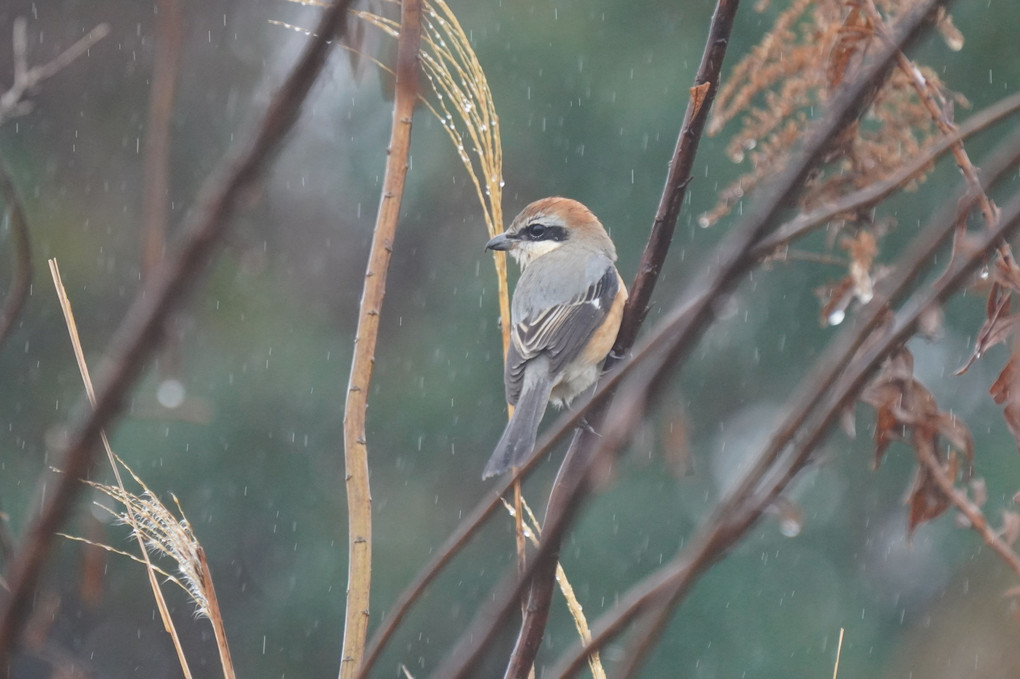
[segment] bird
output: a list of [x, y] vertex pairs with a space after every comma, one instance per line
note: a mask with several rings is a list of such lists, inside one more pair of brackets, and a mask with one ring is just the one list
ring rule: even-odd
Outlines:
[[482, 473], [483, 480], [520, 466], [534, 450], [538, 428], [548, 404], [562, 408], [595, 383], [618, 334], [627, 297], [626, 286], [615, 265], [617, 250], [602, 224], [586, 206], [573, 199], [555, 196], [538, 200], [525, 207], [505, 231], [489, 240], [484, 249], [508, 252], [519, 264], [522, 272], [512, 296], [510, 342], [505, 362], [504, 379], [506, 400], [515, 409]]

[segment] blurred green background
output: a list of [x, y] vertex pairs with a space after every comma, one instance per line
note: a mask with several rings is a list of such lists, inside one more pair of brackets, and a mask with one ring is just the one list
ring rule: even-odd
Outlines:
[[[359, 296], [380, 188], [390, 116], [385, 84], [370, 64], [357, 70], [338, 52], [255, 200], [243, 210], [195, 296], [170, 329], [172, 347], [132, 393], [130, 412], [113, 430], [113, 447], [164, 500], [176, 494], [208, 553], [240, 677], [334, 677], [338, 664], [346, 580], [346, 516], [340, 425]], [[846, 628], [840, 677], [1005, 677], [1020, 672], [1016, 605], [1001, 594], [1016, 583], [1000, 562], [948, 515], [908, 536], [902, 499], [912, 471], [911, 452], [896, 445], [878, 473], [871, 471], [870, 412], [859, 407], [857, 441], [836, 432], [789, 495], [804, 514], [800, 534], [785, 538], [775, 517], [764, 520], [732, 554], [700, 580], [645, 666], [643, 677], [830, 677], [840, 628]], [[0, 7], [0, 83], [11, 82], [10, 36], [14, 17], [27, 17], [31, 63], [48, 61], [99, 22], [111, 24], [111, 35], [38, 91], [33, 111], [0, 127], [0, 149], [27, 204], [36, 270], [31, 297], [18, 328], [0, 352], [0, 504], [18, 534], [35, 504], [36, 481], [48, 466], [83, 390], [44, 261], [58, 258], [93, 369], [140, 283], [142, 155], [153, 56], [154, 4], [137, 0], [6, 0]], [[474, 504], [492, 490], [478, 475], [505, 422], [494, 277], [480, 210], [463, 169], [440, 126], [422, 109], [415, 119], [411, 170], [387, 288], [369, 418], [375, 540], [373, 628], [402, 588]], [[712, 2], [566, 1], [452, 3], [491, 81], [504, 141], [507, 219], [535, 198], [558, 193], [585, 201], [612, 231], [625, 280], [632, 279], [657, 203], [711, 12]], [[637, 580], [671, 557], [775, 423], [782, 403], [835, 332], [820, 327], [814, 288], [844, 275], [837, 267], [793, 262], [757, 272], [737, 293], [620, 463], [611, 484], [589, 503], [564, 548], [563, 564], [590, 618], [594, 619]], [[185, 0], [184, 47], [172, 129], [170, 228], [187, 218], [199, 186], [237, 135], [250, 128], [307, 38], [270, 21], [313, 27], [317, 11], [278, 0]], [[44, 583], [61, 599], [48, 645], [21, 658], [16, 677], [50, 677], [52, 659], [70, 658], [94, 677], [179, 677], [173, 650], [157, 619], [142, 567], [121, 557], [107, 557], [99, 595], [82, 595], [82, 546], [62, 541]], [[985, 307], [979, 292], [952, 301], [938, 342], [911, 342], [919, 378], [971, 427], [977, 441], [977, 474], [987, 479], [992, 522], [1020, 486], [1018, 451], [987, 391], [1008, 355], [1001, 346], [962, 377], [951, 376], [968, 354]], [[428, 675], [514, 560], [510, 520], [499, 516], [435, 583], [387, 649], [375, 676]], [[1013, 0], [958, 3], [953, 14], [968, 43], [955, 53], [934, 37], [916, 53], [978, 109], [1016, 90], [1020, 61], [1013, 58], [1020, 8]], [[695, 221], [739, 170], [722, 155], [727, 131], [703, 142], [688, 199], [648, 321], [670, 308], [735, 218], [703, 231]], [[881, 213], [900, 225], [882, 246], [887, 262], [958, 178], [946, 161], [920, 191], [894, 199]], [[197, 676], [219, 676], [211, 632], [178, 592], [169, 593]], [[87, 492], [68, 531], [132, 550], [124, 529], [109, 523]], [[728, 57], [729, 67], [760, 38], [783, 3], [760, 14], [741, 7]], [[550, 662], [575, 639], [572, 622], [558, 605], [540, 661]], [[187, 397], [180, 409], [160, 406], [156, 390], [167, 376], [181, 380]], [[559, 453], [525, 487], [539, 511]], [[497, 676], [512, 637], [506, 633], [479, 676]], [[990, 131], [967, 146], [978, 160], [1002, 132]], [[611, 674], [624, 646], [612, 644], [603, 655]], [[666, 460], [688, 450], [689, 474]]]

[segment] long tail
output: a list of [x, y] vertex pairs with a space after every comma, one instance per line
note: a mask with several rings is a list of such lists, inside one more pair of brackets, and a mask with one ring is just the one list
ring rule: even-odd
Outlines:
[[484, 479], [501, 474], [512, 467], [521, 465], [534, 449], [538, 428], [549, 400], [551, 389], [551, 381], [545, 378], [534, 380], [526, 380], [512, 416], [483, 471], [482, 478]]

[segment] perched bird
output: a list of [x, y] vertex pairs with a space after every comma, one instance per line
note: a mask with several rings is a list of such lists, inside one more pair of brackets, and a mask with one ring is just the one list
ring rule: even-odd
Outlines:
[[504, 373], [506, 400], [516, 408], [483, 472], [483, 480], [522, 464], [534, 449], [538, 427], [549, 402], [560, 408], [592, 385], [597, 379], [603, 362], [615, 342], [628, 292], [614, 264], [617, 258], [615, 247], [601, 223], [587, 207], [572, 199], [552, 196], [530, 204], [514, 220], [508, 229], [488, 242], [485, 249], [506, 251], [518, 261], [523, 271], [512, 297], [510, 342]]

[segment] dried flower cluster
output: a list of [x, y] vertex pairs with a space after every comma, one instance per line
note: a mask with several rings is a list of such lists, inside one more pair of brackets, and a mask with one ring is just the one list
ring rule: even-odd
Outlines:
[[[881, 28], [860, 0], [794, 0], [754, 50], [738, 63], [726, 84], [720, 90], [708, 132], [715, 135], [730, 121], [740, 115], [743, 126], [728, 142], [727, 153], [734, 162], [748, 162], [750, 169], [721, 192], [717, 206], [700, 217], [701, 226], [710, 226], [730, 212], [739, 200], [765, 178], [783, 167], [790, 152], [812, 118], [814, 108], [827, 103], [883, 40]], [[875, 91], [863, 118], [845, 131], [829, 151], [825, 168], [808, 182], [800, 199], [802, 207], [809, 208], [885, 178], [936, 139], [940, 130], [914, 87], [914, 74], [895, 69], [883, 85]], [[920, 67], [920, 76], [944, 107], [966, 102], [958, 95], [949, 93], [932, 70]], [[876, 0], [875, 5], [889, 23], [911, 6], [911, 0]], [[938, 23], [947, 43], [958, 50], [963, 39], [945, 14]], [[853, 222], [865, 216], [846, 215]]]
[[[734, 162], [749, 164], [749, 170], [721, 191], [716, 206], [699, 217], [700, 225], [708, 227], [730, 212], [744, 196], [767, 177], [781, 170], [811, 120], [816, 107], [826, 104], [857, 71], [870, 53], [879, 50], [890, 24], [913, 4], [911, 0], [795, 0], [778, 16], [771, 31], [738, 65], [720, 92], [708, 133], [717, 134], [732, 118], [741, 117], [741, 128], [728, 142], [727, 153]], [[890, 178], [949, 132], [954, 104], [967, 104], [960, 95], [948, 92], [936, 74], [929, 69], [902, 62], [872, 94], [864, 115], [835, 140], [825, 157], [823, 166], [804, 184], [798, 206], [807, 211]], [[838, 215], [830, 224], [833, 235], [852, 225], [851, 235], [837, 241], [850, 257], [844, 278], [819, 290], [822, 324], [841, 323], [851, 302], [869, 302], [876, 274], [873, 270], [878, 241], [890, 223], [873, 223], [871, 204], [863, 204]], [[960, 49], [964, 41], [948, 15], [941, 14], [937, 25], [950, 48]], [[930, 162], [912, 175], [903, 188], [916, 188], [931, 168]]]

